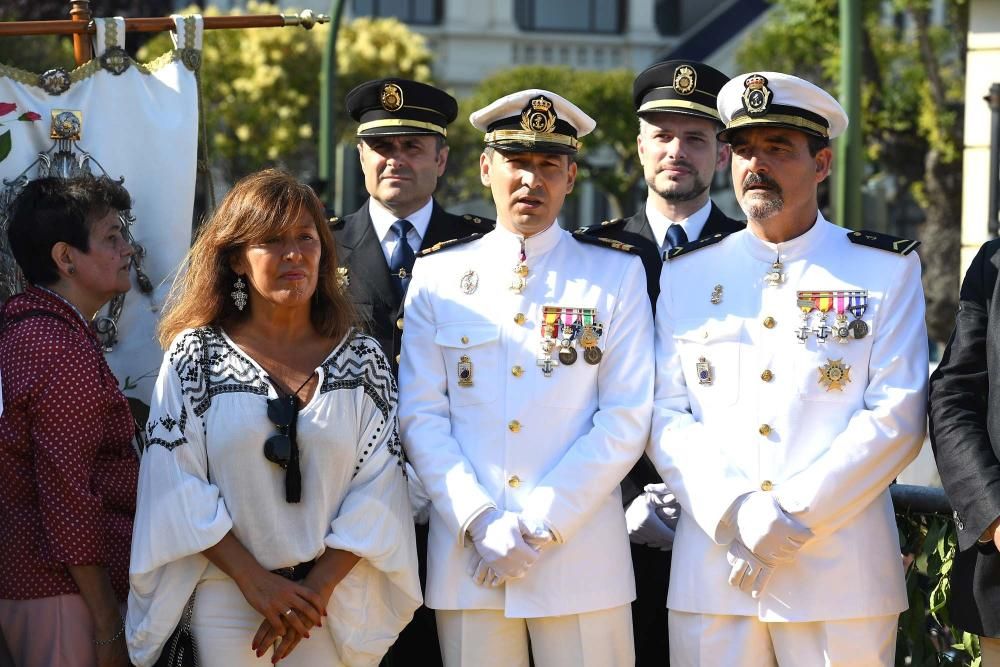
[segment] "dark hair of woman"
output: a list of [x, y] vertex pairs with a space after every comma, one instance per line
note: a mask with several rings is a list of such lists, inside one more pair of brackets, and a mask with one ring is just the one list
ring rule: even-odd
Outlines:
[[354, 307], [337, 283], [335, 242], [329, 229], [323, 206], [313, 190], [283, 171], [268, 169], [240, 179], [226, 196], [208, 222], [202, 227], [174, 285], [159, 327], [159, 342], [164, 349], [184, 329], [213, 325], [225, 328], [249, 317], [249, 307], [242, 311], [237, 309], [231, 297], [237, 275], [231, 268], [231, 260], [248, 245], [264, 241], [294, 226], [301, 212], [305, 210], [315, 223], [322, 250], [317, 287], [312, 301], [311, 320], [317, 331], [323, 335], [339, 340], [354, 323]]
[[130, 196], [122, 184], [107, 177], [84, 176], [70, 179], [52, 177], [39, 179], [29, 182], [13, 201], [7, 235], [13, 255], [29, 283], [41, 286], [50, 286], [58, 281], [59, 275], [51, 253], [57, 242], [63, 242], [85, 253], [89, 251], [90, 224], [112, 210], [123, 211], [131, 208]]

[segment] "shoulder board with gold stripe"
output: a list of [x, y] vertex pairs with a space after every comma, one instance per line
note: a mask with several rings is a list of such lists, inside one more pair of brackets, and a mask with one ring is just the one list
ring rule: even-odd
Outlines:
[[463, 214], [462, 217], [465, 221], [475, 226], [481, 227], [485, 229], [492, 229], [495, 225], [495, 221], [487, 218], [483, 218], [479, 216], [475, 216], [470, 214]]
[[440, 242], [428, 248], [421, 250], [418, 254], [419, 257], [427, 256], [445, 249], [466, 243], [478, 239], [484, 235], [481, 233], [474, 233], [467, 236]]
[[921, 243], [920, 241], [912, 240], [872, 231], [865, 230], [847, 232], [848, 239], [853, 243], [886, 251], [891, 252], [905, 256], [917, 248]]
[[622, 242], [617, 240], [595, 235], [587, 230], [589, 228], [581, 228], [574, 231], [571, 235], [577, 240], [592, 245], [596, 245], [633, 254], [640, 254], [639, 249], [634, 245]]
[[606, 220], [597, 225], [581, 227], [574, 231], [574, 233], [588, 234], [592, 236], [599, 235], [604, 231], [614, 229], [622, 225], [627, 220], [624, 218], [614, 218], [616, 219]]
[[675, 247], [664, 253], [664, 260], [672, 260], [678, 257], [703, 248], [710, 246], [719, 242], [729, 235], [725, 233], [718, 233], [713, 235], [687, 243], [683, 245]]

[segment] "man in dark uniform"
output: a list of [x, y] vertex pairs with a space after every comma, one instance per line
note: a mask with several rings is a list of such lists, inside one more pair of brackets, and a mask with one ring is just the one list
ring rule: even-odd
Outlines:
[[[637, 147], [648, 189], [645, 206], [629, 218], [610, 221], [587, 232], [638, 246], [646, 270], [647, 288], [655, 310], [663, 253], [674, 247], [717, 234], [727, 234], [744, 228], [744, 223], [727, 217], [710, 199], [710, 188], [715, 172], [726, 168], [730, 155], [728, 145], [718, 141], [715, 134], [723, 128], [716, 106], [716, 96], [729, 77], [701, 62], [675, 60], [656, 63], [638, 75], [633, 84], [633, 101], [639, 120]], [[646, 457], [642, 458], [623, 483], [623, 498], [626, 503], [638, 597], [632, 605], [638, 667], [663, 664], [668, 653], [666, 596], [673, 532], [679, 509]]]
[[[367, 331], [381, 343], [395, 373], [398, 369], [401, 336], [404, 323], [403, 304], [416, 253], [442, 242], [493, 229], [493, 221], [469, 215], [461, 216], [447, 213], [432, 197], [438, 181], [447, 166], [448, 148], [446, 144], [447, 126], [457, 117], [457, 102], [452, 96], [430, 85], [403, 79], [384, 79], [364, 83], [348, 93], [346, 100], [347, 111], [358, 124], [358, 152], [369, 198], [358, 211], [343, 218], [331, 218], [331, 227], [337, 242], [340, 280], [345, 283]], [[442, 665], [434, 616], [426, 607], [421, 607], [382, 663], [390, 667], [413, 664]], [[411, 494], [418, 523], [416, 529], [421, 581], [425, 580], [427, 541], [426, 517], [420, 517], [420, 499], [430, 506], [415, 477], [411, 476]]]
[[359, 156], [369, 198], [359, 210], [342, 218], [331, 219], [331, 227], [337, 242], [341, 280], [347, 283], [351, 297], [369, 333], [380, 342], [395, 371], [398, 365], [403, 319], [403, 300], [416, 253], [437, 243], [492, 229], [492, 221], [468, 215], [462, 216], [449, 214], [432, 198], [438, 182], [446, 167], [448, 154], [447, 127], [457, 116], [457, 102], [452, 96], [430, 85], [403, 79], [384, 79], [364, 83], [348, 93], [346, 103], [349, 115], [360, 124], [357, 131]]

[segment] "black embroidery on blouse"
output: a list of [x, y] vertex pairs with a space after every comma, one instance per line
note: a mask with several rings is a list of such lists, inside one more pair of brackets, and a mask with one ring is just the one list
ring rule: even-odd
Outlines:
[[[392, 434], [386, 441], [388, 451], [397, 458], [397, 466], [403, 467], [402, 447], [397, 432], [393, 411], [397, 398], [397, 385], [389, 363], [377, 342], [367, 335], [355, 332], [350, 340], [323, 364], [324, 381], [320, 389], [321, 393], [343, 389], [354, 389], [361, 387], [382, 414], [382, 421], [370, 439], [359, 444], [359, 454], [354, 471], [355, 476], [375, 448], [384, 428], [392, 428]], [[386, 422], [391, 419], [392, 424], [387, 427]]]
[[182, 391], [189, 399], [196, 415], [201, 416], [210, 408], [212, 397], [226, 393], [248, 393], [267, 396], [268, 389], [255, 366], [238, 350], [232, 347], [217, 329], [205, 327], [188, 333], [172, 349], [169, 360], [181, 379]]

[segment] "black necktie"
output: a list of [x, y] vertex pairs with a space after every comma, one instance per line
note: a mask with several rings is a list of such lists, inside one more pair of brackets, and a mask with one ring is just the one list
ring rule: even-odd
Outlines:
[[396, 234], [398, 241], [392, 253], [389, 266], [392, 279], [401, 298], [405, 295], [410, 279], [415, 258], [415, 254], [407, 239], [407, 234], [414, 226], [407, 220], [398, 220], [392, 224], [391, 230]]
[[682, 226], [675, 223], [670, 225], [666, 231], [663, 248], [664, 252], [688, 243], [688, 238]]

